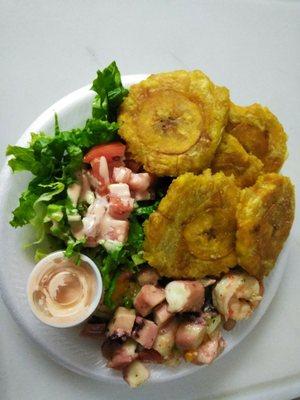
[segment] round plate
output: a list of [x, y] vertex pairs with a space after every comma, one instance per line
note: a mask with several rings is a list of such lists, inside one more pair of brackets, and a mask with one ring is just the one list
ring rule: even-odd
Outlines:
[[[30, 174], [20, 173], [14, 176], [6, 164], [0, 174], [1, 189], [0, 198], [1, 210], [0, 219], [1, 243], [0, 248], [1, 254], [0, 281], [2, 296], [5, 303], [16, 321], [41, 348], [54, 360], [70, 370], [95, 379], [106, 381], [123, 382], [119, 373], [115, 373], [113, 370], [106, 368], [106, 360], [102, 357], [99, 345], [95, 340], [83, 338], [79, 336], [80, 327], [64, 329], [58, 329], [44, 325], [32, 313], [27, 302], [26, 291], [27, 279], [34, 265], [33, 249], [24, 249], [24, 244], [29, 243], [32, 236], [32, 230], [27, 227], [16, 230], [9, 225], [12, 210], [17, 206], [20, 193], [24, 190], [30, 178]], [[30, 125], [18, 142], [18, 145], [25, 146], [30, 138], [30, 132], [42, 131], [52, 135], [54, 127], [54, 111], [58, 114], [61, 129], [69, 129], [75, 127], [83, 126], [86, 120], [91, 114], [91, 103], [95, 93], [89, 90], [90, 86], [86, 86], [63, 98], [48, 109]], [[233, 331], [224, 333], [227, 346], [221, 357], [230, 351], [242, 341], [255, 327], [269, 306], [279, 286], [286, 262], [288, 251], [287, 243], [277, 262], [277, 266], [265, 282], [265, 294], [262, 302], [250, 320], [239, 322]], [[151, 367], [151, 382], [160, 382], [173, 380], [199, 370], [201, 367], [182, 362], [177, 368], [170, 368], [158, 365]], [[125, 87], [144, 79], [147, 75], [131, 75], [122, 77]]]

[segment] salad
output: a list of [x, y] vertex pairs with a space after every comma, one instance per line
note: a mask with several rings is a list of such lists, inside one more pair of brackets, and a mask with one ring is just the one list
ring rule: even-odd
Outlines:
[[[117, 112], [119, 106], [128, 92], [122, 85], [120, 74], [115, 61], [102, 71], [99, 70], [91, 88], [96, 93], [92, 108], [92, 117], [86, 121], [85, 127], [61, 132], [57, 115], [55, 115], [55, 133], [53, 137], [40, 133], [33, 133], [29, 147], [8, 146], [6, 154], [14, 156], [8, 161], [13, 172], [28, 171], [35, 176], [20, 197], [18, 207], [14, 210], [11, 225], [16, 228], [30, 223], [36, 231], [36, 239], [33, 244], [36, 248], [35, 260], [37, 261], [50, 252], [65, 247], [66, 257], [76, 257], [80, 251], [93, 258], [101, 270], [106, 290], [105, 304], [111, 308], [113, 307], [112, 295], [119, 275], [124, 267], [134, 271], [144, 262], [141, 256], [143, 237], [143, 222], [155, 208], [167, 187], [165, 183], [152, 185], [150, 194], [150, 175], [133, 173], [131, 181], [136, 193], [132, 198], [129, 192], [121, 193], [123, 202], [118, 203], [119, 196], [112, 197], [109, 206], [112, 211], [112, 220], [108, 222], [121, 220], [113, 218], [119, 213], [121, 217], [126, 216], [126, 221], [120, 223], [116, 226], [117, 236], [104, 235], [100, 246], [92, 241], [97, 239], [97, 232], [89, 230], [89, 225], [94, 222], [94, 215], [101, 206], [94, 202], [98, 194], [108, 194], [108, 183], [112, 181], [113, 170], [120, 174], [124, 173], [125, 163], [125, 146], [118, 135]], [[137, 173], [139, 166], [132, 160], [128, 159], [125, 164]], [[84, 231], [79, 233], [78, 222], [83, 220]], [[104, 173], [99, 174], [100, 158], [104, 165]], [[111, 190], [123, 190], [120, 185]], [[144, 194], [139, 188], [144, 188]]]
[[183, 360], [199, 365], [209, 364], [220, 355], [226, 345], [222, 332], [233, 329], [238, 320], [249, 318], [262, 300], [264, 289], [263, 279], [273, 268], [292, 225], [294, 214], [294, 189], [289, 179], [278, 173], [286, 157], [286, 135], [279, 121], [268, 109], [257, 104], [247, 107], [237, 106], [230, 101], [228, 89], [216, 85], [201, 71], [178, 71], [153, 75], [128, 90], [123, 87], [118, 66], [114, 62], [102, 71], [98, 71], [90, 89], [95, 92], [91, 115], [83, 127], [65, 131], [61, 130], [58, 115], [54, 116], [54, 136], [32, 132], [29, 147], [7, 146], [8, 164], [14, 172], [28, 171], [34, 176], [23, 193], [10, 223], [15, 228], [30, 224], [36, 232], [36, 239], [31, 245], [35, 247], [35, 260], [39, 261], [52, 252], [63, 249], [66, 257], [79, 267], [82, 254], [91, 258], [100, 271], [104, 287], [104, 295], [96, 310], [83, 327], [81, 334], [98, 340], [108, 367], [121, 371], [126, 382], [132, 387], [138, 387], [151, 376], [146, 363], [157, 363], [175, 366]]

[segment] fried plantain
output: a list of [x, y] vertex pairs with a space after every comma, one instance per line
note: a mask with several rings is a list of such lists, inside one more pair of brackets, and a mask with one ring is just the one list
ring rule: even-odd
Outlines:
[[294, 195], [294, 188], [289, 178], [273, 173], [260, 176], [254, 186], [247, 188], [242, 191], [241, 199], [237, 211], [237, 236], [236, 249], [238, 257], [238, 264], [250, 274], [258, 278], [268, 275], [273, 268], [277, 258], [290, 231], [293, 222], [295, 202]]
[[227, 121], [229, 106], [229, 94], [227, 89], [214, 85], [206, 75], [200, 71], [176, 71], [153, 75], [141, 82], [131, 87], [129, 95], [122, 104], [118, 119], [120, 126], [119, 133], [126, 141], [129, 152], [133, 155], [134, 159], [144, 165], [145, 170], [160, 176], [177, 176], [188, 171], [199, 173], [209, 166], [215, 151], [221, 139], [222, 133]]
[[229, 121], [226, 128], [226, 132], [237, 138], [247, 152], [255, 156], [262, 161], [264, 172], [278, 172], [283, 164], [287, 156], [287, 136], [282, 126], [276, 117], [269, 109], [258, 104], [253, 104], [247, 107], [242, 107], [231, 103], [229, 114]]
[[235, 251], [236, 219], [236, 210], [239, 199], [240, 190], [236, 185], [233, 177], [226, 177], [222, 172], [212, 175], [209, 169], [201, 175], [197, 176], [191, 173], [185, 173], [172, 182], [166, 195], [162, 200], [156, 212], [150, 215], [149, 220], [144, 224], [145, 232], [144, 256], [151, 266], [155, 267], [162, 276], [178, 278], [201, 278], [207, 275], [218, 275], [222, 272], [226, 272], [231, 267], [235, 266], [237, 261]]
[[237, 185], [242, 188], [253, 185], [256, 181], [258, 176], [262, 173], [263, 167], [263, 163], [255, 156], [251, 154], [248, 154], [239, 142], [234, 136], [225, 133], [212, 161], [211, 168], [213, 172], [223, 171], [226, 176], [234, 175]]

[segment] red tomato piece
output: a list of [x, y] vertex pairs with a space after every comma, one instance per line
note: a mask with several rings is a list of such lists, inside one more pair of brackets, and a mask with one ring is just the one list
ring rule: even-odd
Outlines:
[[[92, 175], [100, 182], [100, 186], [105, 186], [105, 183], [103, 178], [100, 174], [100, 159], [98, 158], [96, 158], [91, 161], [92, 173]], [[108, 162], [108, 167], [110, 182], [112, 179], [114, 167], [120, 167], [124, 166], [124, 162], [121, 160], [115, 160]]]
[[112, 217], [117, 219], [128, 218], [128, 217], [133, 209], [133, 199], [129, 198], [130, 199], [122, 199], [116, 196], [110, 196], [109, 207], [109, 212]]
[[126, 146], [123, 144], [119, 142], [114, 142], [109, 144], [99, 145], [95, 146], [89, 150], [87, 154], [84, 157], [84, 162], [86, 163], [90, 163], [93, 159], [102, 157], [103, 156], [106, 158], [108, 163], [111, 161], [120, 160], [123, 156], [124, 158], [125, 150]]

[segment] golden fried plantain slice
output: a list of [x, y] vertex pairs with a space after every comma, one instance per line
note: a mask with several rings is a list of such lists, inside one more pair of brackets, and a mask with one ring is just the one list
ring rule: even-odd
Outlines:
[[164, 276], [178, 278], [199, 278], [209, 275], [218, 275], [236, 265], [237, 261], [235, 251], [236, 219], [236, 208], [239, 200], [240, 190], [236, 185], [233, 177], [226, 177], [222, 172], [212, 175], [209, 169], [199, 176], [188, 173], [182, 175], [172, 182], [166, 195], [162, 200], [156, 212], [153, 213], [145, 224], [144, 258]]
[[249, 274], [260, 278], [269, 274], [273, 267], [286, 239], [290, 231], [294, 217], [294, 188], [289, 178], [273, 173], [260, 176], [254, 186], [243, 190], [237, 212], [237, 222], [238, 226], [236, 247], [239, 265], [245, 269]]
[[225, 133], [212, 161], [211, 168], [213, 172], [223, 171], [226, 176], [234, 175], [237, 185], [242, 188], [253, 185], [256, 181], [258, 176], [262, 173], [263, 168], [263, 164], [255, 155], [248, 154], [236, 138], [229, 134]]
[[238, 139], [241, 144], [248, 153], [253, 155], [262, 160], [264, 172], [278, 172], [283, 164], [287, 156], [287, 136], [282, 126], [276, 117], [269, 109], [258, 104], [253, 104], [247, 107], [243, 107], [230, 103], [229, 120], [226, 131]]
[[229, 95], [227, 89], [213, 84], [205, 74], [200, 71], [177, 71], [152, 75], [147, 79], [131, 87], [129, 95], [122, 104], [118, 120], [120, 124], [119, 134], [126, 140], [128, 149], [136, 161], [141, 162], [146, 170], [160, 176], [166, 175], [177, 176], [188, 171], [199, 172], [208, 167], [221, 138], [222, 132], [227, 122], [229, 106]]

